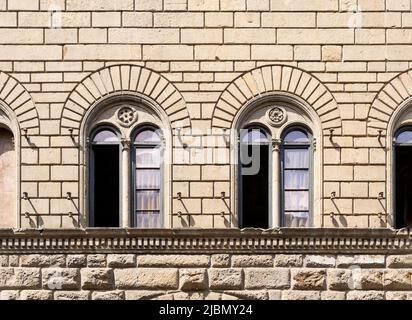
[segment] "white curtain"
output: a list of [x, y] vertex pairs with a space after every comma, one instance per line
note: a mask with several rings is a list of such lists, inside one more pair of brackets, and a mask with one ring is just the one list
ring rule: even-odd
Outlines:
[[308, 149], [300, 149], [286, 149], [284, 152], [284, 199], [285, 221], [287, 227], [306, 227], [309, 223], [309, 192], [308, 190], [310, 185], [309, 170], [309, 153]]

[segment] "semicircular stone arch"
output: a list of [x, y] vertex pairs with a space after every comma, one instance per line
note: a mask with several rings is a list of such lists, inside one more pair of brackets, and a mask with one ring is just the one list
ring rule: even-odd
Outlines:
[[154, 71], [144, 67], [133, 65], [116, 65], [103, 68], [93, 73], [88, 76], [76, 86], [67, 99], [62, 111], [61, 124], [61, 130], [75, 129], [79, 130], [81, 126], [81, 122], [87, 111], [99, 101], [115, 93], [133, 94], [137, 93], [150, 99], [157, 104], [163, 109], [169, 120], [172, 128], [181, 128], [190, 127], [190, 119], [184, 98], [174, 85], [161, 75]]
[[0, 71], [0, 101], [11, 110], [20, 129], [27, 129], [29, 134], [39, 134], [39, 116], [33, 100], [31, 96], [24, 86], [16, 79], [8, 74]]
[[241, 108], [252, 101], [258, 99], [263, 95], [267, 95], [271, 93], [281, 94], [286, 93], [304, 100], [308, 105], [312, 107], [319, 116], [323, 130], [336, 129], [336, 133], [341, 132], [342, 123], [338, 106], [336, 101], [328, 89], [314, 76], [298, 68], [289, 66], [279, 65], [272, 65], [256, 68], [240, 76], [230, 83], [220, 97], [215, 108], [212, 121], [212, 127], [216, 128], [229, 129], [231, 127], [236, 115]]
[[368, 119], [368, 135], [376, 135], [380, 130], [383, 135], [387, 133], [389, 123], [397, 108], [406, 101], [412, 99], [412, 69], [411, 69], [400, 74], [387, 83], [377, 94], [369, 110]]

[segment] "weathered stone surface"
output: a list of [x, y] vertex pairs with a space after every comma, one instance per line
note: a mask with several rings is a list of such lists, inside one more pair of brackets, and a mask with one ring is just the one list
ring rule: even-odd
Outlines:
[[135, 255], [131, 254], [108, 254], [107, 259], [108, 267], [135, 267], [136, 265], [136, 259]]
[[19, 300], [51, 300], [53, 299], [53, 295], [52, 291], [46, 290], [24, 290], [20, 292]]
[[139, 268], [135, 269], [117, 269], [114, 271], [115, 277], [115, 284], [117, 288], [122, 289], [177, 289], [179, 282], [178, 273], [178, 269], [168, 268]]
[[89, 300], [90, 298], [90, 292], [88, 291], [55, 291], [54, 294], [54, 299], [57, 300]]
[[80, 273], [79, 269], [71, 268], [52, 268], [48, 269], [42, 269], [42, 278], [43, 288], [53, 290], [78, 289], [80, 288]]
[[0, 268], [0, 289], [29, 289], [36, 288], [40, 287], [40, 269], [36, 268]]
[[206, 269], [181, 269], [180, 272], [180, 289], [184, 291], [200, 291], [206, 289], [208, 286], [208, 282], [207, 273]]
[[309, 268], [314, 267], [334, 267], [336, 263], [336, 259], [335, 256], [312, 255], [307, 255], [304, 259], [304, 265]]
[[328, 269], [327, 273], [328, 277], [328, 286], [330, 290], [347, 290], [354, 287], [353, 286], [352, 273], [350, 270], [340, 269]]
[[371, 268], [376, 267], [384, 267], [385, 265], [385, 256], [381, 255], [354, 255], [352, 256], [338, 256], [337, 261], [337, 267], [348, 267], [352, 266], [367, 267]]
[[290, 274], [289, 269], [283, 268], [274, 268], [270, 269], [245, 269], [245, 289], [261, 289], [265, 288], [270, 289], [284, 289], [290, 287]]
[[210, 257], [205, 255], [143, 255], [137, 257], [137, 266], [140, 267], [200, 267], [208, 267], [210, 263]]
[[282, 298], [282, 291], [280, 290], [268, 290], [268, 299], [271, 300], [281, 300]]
[[[364, 291], [365, 290], [375, 290], [382, 289], [383, 287], [383, 279], [384, 275], [383, 271], [375, 270], [362, 270], [361, 273], [360, 286]], [[359, 279], [355, 279], [355, 287], [356, 288], [360, 287], [356, 283], [360, 280]]]
[[17, 290], [4, 290], [0, 292], [0, 300], [17, 300], [19, 297], [19, 291]]
[[316, 291], [283, 291], [282, 294], [282, 300], [320, 300], [320, 292]]
[[243, 282], [243, 273], [241, 269], [210, 269], [208, 274], [209, 276], [209, 285], [211, 289], [228, 289], [226, 290], [235, 289], [241, 289]]
[[301, 267], [303, 264], [303, 256], [301, 255], [288, 255], [280, 254], [275, 256], [274, 261], [274, 266], [279, 267]]
[[232, 266], [235, 267], [273, 267], [274, 262], [273, 261], [273, 257], [270, 255], [235, 255], [233, 256], [232, 257]]
[[385, 295], [385, 300], [410, 300], [412, 297], [411, 293], [405, 292], [399, 292], [393, 291], [395, 292], [387, 291]]
[[384, 300], [384, 292], [380, 291], [351, 291], [347, 293], [347, 300]]
[[64, 267], [66, 262], [65, 257], [64, 255], [42, 255], [36, 254], [34, 255], [24, 255], [20, 256], [20, 262], [22, 267], [51, 267], [49, 266], [58, 267]]
[[84, 267], [88, 264], [87, 263], [86, 255], [67, 255], [66, 262], [67, 263], [67, 267], [75, 267], [73, 268], [80, 267]]
[[325, 289], [326, 285], [326, 271], [321, 269], [305, 269], [301, 270], [297, 269], [292, 271], [292, 277], [293, 281], [292, 285], [294, 289], [301, 290], [320, 290]]
[[243, 300], [268, 300], [269, 296], [267, 291], [262, 291], [264, 290], [258, 291], [246, 290], [243, 290], [239, 291], [225, 291], [224, 293], [240, 299]]
[[104, 292], [93, 292], [92, 295], [92, 299], [95, 300], [124, 300], [125, 296], [124, 291], [108, 291]]
[[102, 290], [111, 289], [114, 283], [113, 274], [113, 270], [105, 268], [90, 268], [86, 269], [81, 269], [81, 277], [82, 289]]
[[387, 267], [392, 268], [412, 268], [412, 255], [391, 255], [387, 257], [386, 260]]
[[158, 291], [138, 290], [128, 290], [126, 291], [125, 292], [125, 299], [128, 300], [146, 300], [153, 299], [160, 296], [165, 294], [164, 291]]
[[321, 294], [321, 300], [345, 300], [346, 295], [345, 292], [335, 291], [322, 291]]
[[211, 266], [215, 268], [225, 268], [230, 266], [230, 255], [226, 254], [216, 254], [211, 256]]
[[385, 289], [388, 290], [412, 290], [412, 284], [411, 279], [412, 275], [412, 271], [402, 270], [388, 270], [384, 273], [383, 280], [384, 278], [383, 284]]
[[96, 254], [92, 255], [88, 255], [87, 258], [87, 266], [90, 267], [106, 267], [106, 255], [102, 254]]
[[9, 259], [7, 255], [0, 255], [0, 267], [7, 267], [9, 264]]

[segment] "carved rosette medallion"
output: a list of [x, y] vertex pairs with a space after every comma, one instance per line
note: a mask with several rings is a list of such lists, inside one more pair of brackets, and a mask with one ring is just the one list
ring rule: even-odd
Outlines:
[[276, 106], [268, 110], [268, 111], [266, 116], [269, 123], [273, 126], [278, 127], [285, 123], [287, 120], [287, 114], [286, 110], [282, 107], [278, 106]]
[[124, 127], [129, 127], [134, 124], [137, 120], [138, 116], [137, 115], [137, 111], [131, 107], [129, 106], [122, 106], [117, 113], [117, 119], [118, 123]]

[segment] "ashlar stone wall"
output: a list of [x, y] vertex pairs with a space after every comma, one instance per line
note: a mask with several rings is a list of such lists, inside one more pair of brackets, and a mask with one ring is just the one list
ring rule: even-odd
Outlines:
[[239, 254], [157, 255], [116, 254], [21, 254], [21, 255], [0, 255], [0, 299], [40, 300], [89, 300], [114, 300], [163, 299], [174, 300], [196, 299], [231, 300], [241, 299], [280, 300], [402, 300], [412, 299], [412, 255], [356, 255], [288, 254], [237, 255]]

